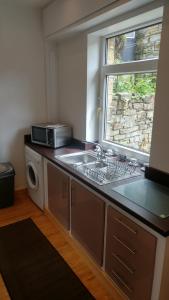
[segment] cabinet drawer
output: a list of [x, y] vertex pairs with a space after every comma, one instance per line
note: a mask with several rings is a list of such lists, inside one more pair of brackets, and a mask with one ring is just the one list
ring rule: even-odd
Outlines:
[[151, 293], [155, 259], [156, 245], [156, 238], [151, 234], [125, 216], [114, 209], [110, 207], [108, 207], [106, 246], [106, 254], [105, 267], [106, 271], [110, 276], [132, 300], [149, 300], [151, 297]]
[[156, 243], [156, 238], [151, 234], [144, 229], [142, 227], [135, 223], [127, 217], [122, 214], [111, 207], [108, 207], [108, 226], [111, 233], [111, 237], [113, 241], [115, 236], [126, 245], [134, 252], [139, 253], [137, 252], [142, 252], [142, 250], [147, 251], [147, 252], [152, 250], [151, 249]]
[[108, 267], [108, 270], [106, 270], [109, 275], [123, 291], [131, 300], [149, 300], [151, 299], [152, 279], [152, 277], [150, 281], [150, 274], [147, 270], [142, 273], [141, 272], [136, 270], [133, 274], [123, 267], [121, 263], [120, 264], [116, 258], [112, 258], [112, 259]]
[[107, 250], [107, 254], [109, 258], [106, 263], [106, 268], [108, 272], [111, 276], [113, 268], [114, 265], [119, 272], [120, 270], [120, 273], [124, 279], [128, 282], [131, 287], [135, 281], [138, 282], [143, 279], [147, 279], [150, 275], [150, 271], [152, 271], [152, 275], [153, 275], [153, 271], [154, 261], [149, 254], [144, 253], [144, 257], [140, 257], [139, 255], [131, 256], [127, 256], [125, 252], [119, 251], [112, 247], [111, 246], [108, 252]]
[[135, 280], [133, 275], [130, 273], [129, 273], [124, 269], [123, 268], [121, 264], [119, 264], [117, 260], [112, 256], [112, 259], [109, 265], [109, 268], [108, 273], [110, 276], [129, 298], [129, 299], [133, 299], [134, 289]]
[[117, 255], [119, 258], [119, 262], [121, 258], [121, 263], [122, 265], [126, 265], [126, 269], [128, 268], [127, 267], [135, 272], [137, 271], [138, 272], [143, 275], [145, 273], [150, 269], [154, 261], [154, 256], [155, 256], [153, 246], [150, 251], [144, 251], [144, 249], [140, 247], [141, 248], [137, 250], [132, 252], [131, 249], [122, 242], [118, 240], [114, 239], [115, 240], [111, 241], [107, 237], [107, 245], [108, 249], [107, 250], [107, 254], [110, 258], [110, 260], [111, 260], [113, 256]]

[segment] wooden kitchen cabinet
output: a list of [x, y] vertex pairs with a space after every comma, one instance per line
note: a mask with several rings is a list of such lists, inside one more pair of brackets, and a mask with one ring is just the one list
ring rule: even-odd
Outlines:
[[109, 275], [119, 286], [126, 294], [131, 300], [151, 300], [151, 294], [154, 270], [156, 247], [156, 239], [153, 235], [119, 212], [109, 206], [107, 213], [107, 226], [106, 247], [105, 270]]
[[69, 180], [69, 176], [67, 175], [52, 164], [48, 162], [47, 165], [48, 188], [48, 208], [51, 213], [63, 224], [66, 229], [70, 229], [70, 209]]
[[103, 254], [104, 232], [105, 207], [104, 201], [94, 194], [85, 188], [85, 187], [73, 180], [72, 179], [71, 190], [71, 232], [74, 237], [80, 242], [99, 265], [101, 266], [103, 262]]

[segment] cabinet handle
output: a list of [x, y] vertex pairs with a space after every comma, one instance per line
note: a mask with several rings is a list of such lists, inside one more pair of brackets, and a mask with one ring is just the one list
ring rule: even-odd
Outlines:
[[131, 294], [133, 290], [129, 287], [126, 283], [119, 275], [120, 274], [118, 274], [114, 271], [112, 269], [112, 273], [121, 284], [122, 284]]
[[115, 235], [113, 235], [113, 238], [117, 241], [131, 253], [134, 255], [136, 254], [136, 250], [135, 249], [133, 250], [129, 247]]
[[126, 268], [128, 272], [132, 275], [136, 272], [128, 266], [117, 254], [113, 253], [112, 252], [113, 257], [124, 267]]
[[136, 235], [137, 233], [137, 231], [133, 229], [125, 223], [120, 219], [119, 218], [115, 218], [116, 223], [117, 222], [127, 229], [132, 233]]

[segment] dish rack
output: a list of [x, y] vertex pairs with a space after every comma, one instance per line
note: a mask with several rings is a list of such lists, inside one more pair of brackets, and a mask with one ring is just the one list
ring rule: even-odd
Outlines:
[[136, 172], [137, 166], [138, 165], [132, 164], [128, 161], [123, 162], [116, 160], [112, 160], [114, 161], [107, 161], [105, 162], [105, 166], [100, 168], [97, 166], [98, 162], [90, 164], [84, 165], [83, 164], [75, 166], [75, 169], [90, 179], [101, 185], [110, 183], [115, 181], [124, 179], [140, 175], [140, 173]]

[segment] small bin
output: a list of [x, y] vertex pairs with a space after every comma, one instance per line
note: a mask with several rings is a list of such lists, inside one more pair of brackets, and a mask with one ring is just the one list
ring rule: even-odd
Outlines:
[[14, 180], [15, 172], [13, 166], [9, 163], [0, 163], [0, 208], [4, 208], [13, 205], [14, 201]]

